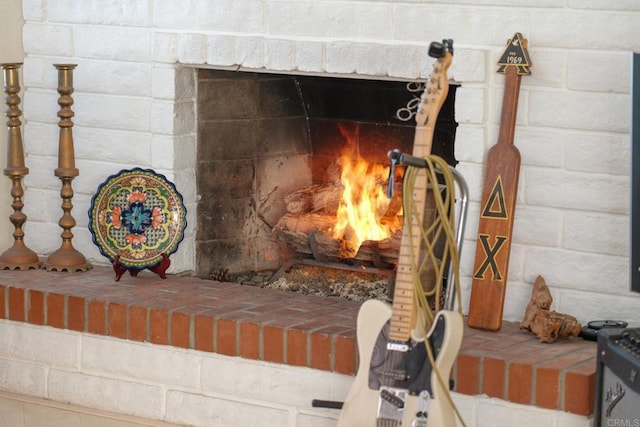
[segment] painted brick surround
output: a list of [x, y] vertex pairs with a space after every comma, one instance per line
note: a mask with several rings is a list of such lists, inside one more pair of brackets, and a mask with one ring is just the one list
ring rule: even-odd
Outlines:
[[60, 207], [59, 182], [53, 175], [57, 159], [57, 100], [55, 63], [78, 63], [74, 76], [74, 131], [76, 163], [81, 175], [74, 179], [74, 244], [94, 265], [107, 264], [91, 240], [85, 213], [99, 184], [122, 168], [152, 168], [174, 182], [187, 204], [189, 226], [179, 251], [172, 256], [171, 273], [195, 270], [196, 205], [202, 196], [195, 184], [196, 140], [196, 67], [396, 80], [422, 80], [431, 70], [432, 60], [427, 54], [429, 42], [453, 38], [455, 55], [448, 76], [459, 85], [455, 103], [457, 167], [470, 185], [470, 214], [461, 263], [464, 306], [468, 303], [485, 153], [497, 138], [503, 83], [495, 65], [509, 37], [520, 31], [528, 40], [533, 74], [522, 79], [515, 140], [522, 157], [505, 318], [514, 322], [522, 316], [535, 278], [541, 274], [552, 289], [555, 310], [576, 316], [580, 321], [616, 317], [633, 319], [640, 302], [637, 294], [630, 294], [628, 278], [630, 65], [631, 51], [640, 49], [636, 33], [640, 7], [634, 2], [532, 0], [524, 6], [518, 0], [412, 1], [365, 1], [191, 0], [182, 3], [120, 0], [112, 2], [23, 0], [24, 92], [24, 140], [30, 174], [25, 178], [26, 238], [28, 246], [44, 257], [58, 247]]
[[[110, 269], [100, 267], [83, 274], [48, 273], [44, 271], [2, 272], [0, 279], [0, 318], [141, 342], [147, 342], [249, 359], [329, 371], [349, 375], [355, 374], [358, 364], [355, 331], [355, 320], [360, 303], [346, 300], [331, 299], [186, 277], [172, 277], [162, 280], [148, 273], [133, 278], [126, 276], [116, 283]], [[592, 414], [595, 387], [596, 343], [575, 339], [541, 345], [532, 334], [520, 331], [516, 324], [506, 322], [499, 334], [466, 328], [463, 345], [454, 368], [455, 391], [467, 395], [484, 394], [507, 401], [588, 416]]]
[[[55, 178], [58, 111], [54, 63], [75, 63], [74, 122], [76, 162], [81, 174], [74, 181], [74, 244], [95, 266], [106, 266], [85, 225], [91, 197], [106, 177], [124, 168], [151, 168], [163, 173], [179, 187], [189, 211], [187, 236], [172, 260], [172, 274], [193, 271], [195, 258], [195, 205], [200, 196], [196, 187], [195, 68], [331, 75], [354, 78], [424, 79], [432, 65], [426, 53], [429, 41], [452, 38], [455, 52], [449, 78], [458, 83], [456, 106], [458, 168], [470, 184], [470, 219], [462, 255], [463, 308], [467, 309], [485, 152], [497, 139], [503, 79], [495, 73], [495, 64], [508, 38], [519, 31], [529, 40], [533, 75], [522, 79], [516, 138], [523, 160], [504, 318], [520, 320], [531, 291], [531, 283], [541, 274], [551, 287], [555, 310], [574, 315], [581, 321], [613, 317], [632, 321], [638, 317], [639, 296], [628, 292], [630, 52], [640, 50], [637, 27], [640, 5], [633, 1], [567, 0], [316, 1], [310, 2], [284, 0], [117, 1], [21, 0], [24, 20], [23, 113], [26, 166], [31, 170], [25, 180], [26, 241], [43, 258], [59, 246], [60, 184]], [[295, 314], [308, 310], [313, 298], [300, 298], [301, 307], [275, 320], [273, 313], [254, 313], [249, 320], [232, 305], [252, 304], [258, 298], [275, 298], [266, 290], [206, 282], [172, 275], [166, 282], [144, 275], [115, 284], [107, 267], [99, 267], [87, 274], [60, 276], [43, 272], [1, 272], [2, 317], [29, 325], [52, 325], [56, 330], [85, 331], [90, 336], [112, 335], [122, 342], [148, 341], [168, 348], [202, 348], [203, 352], [241, 356], [237, 360], [274, 360], [278, 366], [305, 365], [312, 371], [352, 373], [356, 365], [354, 322], [357, 303], [344, 303], [351, 315], [342, 325], [341, 316], [325, 316], [336, 323], [301, 327], [295, 324]], [[558, 419], [563, 413], [590, 414], [592, 407], [586, 396], [593, 387], [592, 345], [577, 340], [545, 347], [507, 325], [498, 335], [469, 330], [455, 371], [459, 393], [483, 393], [496, 398], [487, 402], [478, 394], [467, 409], [490, 426], [521, 413], [503, 401], [527, 402], [531, 408], [554, 408], [553, 414], [534, 412], [543, 421], [529, 425], [577, 425], [589, 424], [586, 416], [571, 424]], [[189, 299], [199, 292], [208, 295], [227, 292], [230, 306], [216, 308]], [[525, 347], [530, 354], [512, 354]]]

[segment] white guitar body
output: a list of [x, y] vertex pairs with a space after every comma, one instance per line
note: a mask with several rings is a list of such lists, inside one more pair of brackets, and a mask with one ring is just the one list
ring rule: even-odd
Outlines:
[[[378, 336], [392, 314], [392, 305], [376, 300], [369, 300], [364, 303], [359, 312], [357, 322], [357, 337], [360, 365], [352, 387], [345, 400], [338, 422], [338, 427], [372, 427], [378, 425], [378, 407], [381, 393], [379, 389], [372, 389], [369, 385], [370, 365]], [[432, 394], [428, 402], [428, 417], [424, 420], [415, 415], [424, 409], [422, 399], [416, 395], [406, 395], [401, 422], [382, 425], [409, 427], [455, 427], [455, 418], [453, 409], [447, 397], [448, 390], [443, 390], [434, 372], [429, 378]], [[444, 335], [441, 348], [434, 349], [435, 367], [441, 374], [447, 387], [450, 373], [462, 341], [463, 321], [461, 314], [454, 311], [440, 311], [437, 315], [432, 328], [427, 335], [430, 337], [439, 320], [445, 322]], [[420, 345], [424, 345], [424, 338], [412, 337]], [[429, 363], [428, 358], [425, 363]]]

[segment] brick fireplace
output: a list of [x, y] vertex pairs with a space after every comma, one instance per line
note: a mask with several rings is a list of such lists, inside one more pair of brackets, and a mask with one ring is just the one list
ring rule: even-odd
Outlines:
[[[92, 242], [85, 213], [99, 184], [118, 170], [136, 166], [154, 169], [174, 182], [184, 198], [190, 225], [178, 252], [172, 256], [172, 273], [196, 270], [196, 211], [200, 197], [197, 186], [196, 68], [406, 81], [425, 79], [433, 62], [427, 54], [429, 41], [453, 38], [455, 53], [448, 77], [461, 85], [455, 101], [457, 167], [470, 185], [470, 218], [476, 217], [485, 152], [496, 140], [502, 85], [494, 67], [503, 44], [518, 30], [531, 39], [532, 77], [523, 80], [516, 139], [523, 158], [521, 186], [505, 318], [518, 321], [530, 296], [531, 284], [540, 273], [552, 287], [559, 312], [570, 312], [582, 320], [610, 317], [611, 308], [632, 318], [638, 298], [628, 292], [627, 263], [628, 187], [629, 61], [626, 29], [634, 13], [610, 11], [620, 33], [605, 42], [534, 26], [524, 29], [517, 26], [523, 15], [535, 22], [574, 20], [601, 26], [589, 7], [547, 8], [541, 0], [540, 10], [474, 4], [468, 7], [426, 4], [376, 2], [373, 6], [356, 0], [335, 11], [332, 2], [314, 4], [276, 1], [246, 1], [227, 9], [199, 0], [191, 0], [177, 11], [167, 4], [150, 5], [146, 2], [100, 10], [90, 4], [73, 5], [63, 1], [43, 7], [38, 0], [23, 1], [24, 91], [23, 101], [25, 146], [30, 173], [26, 178], [25, 212], [28, 216], [26, 242], [43, 257], [58, 247], [60, 206], [59, 184], [52, 174], [56, 166], [57, 140], [57, 99], [54, 63], [63, 61], [79, 63], [75, 72], [74, 137], [79, 177], [74, 180], [75, 246], [97, 266], [106, 262]], [[470, 278], [476, 224], [471, 220], [465, 237], [467, 252], [463, 254], [462, 273]], [[585, 72], [588, 62], [612, 64], [620, 78], [597, 78]], [[486, 22], [509, 22], [513, 28], [487, 28]], [[557, 71], [557, 64], [565, 64], [567, 78]], [[426, 25], [417, 17], [426, 16], [430, 24]], [[605, 50], [607, 55], [590, 57]]]
[[[446, 2], [221, 1], [190, 0], [177, 6], [170, 2], [117, 1], [104, 5], [93, 2], [22, 0], [24, 63], [24, 139], [30, 173], [25, 180], [26, 243], [44, 257], [59, 246], [60, 186], [54, 175], [57, 147], [57, 99], [54, 63], [75, 62], [75, 151], [80, 175], [74, 181], [74, 245], [98, 267], [87, 275], [53, 276], [40, 272], [3, 274], [2, 335], [12, 338], [0, 347], [2, 372], [22, 372], [28, 375], [2, 377], [6, 391], [179, 423], [181, 408], [189, 408], [194, 426], [244, 422], [233, 412], [264, 420], [265, 411], [283, 426], [332, 425], [336, 412], [308, 407], [310, 398], [341, 399], [348, 389], [356, 363], [353, 319], [343, 330], [332, 323], [325, 332], [311, 326], [301, 330], [258, 316], [250, 322], [227, 313], [200, 317], [173, 304], [195, 294], [216, 292], [186, 276], [197, 270], [198, 205], [203, 199], [197, 180], [198, 145], [197, 70], [393, 81], [424, 80], [433, 61], [426, 54], [430, 40], [454, 39], [455, 54], [449, 77], [459, 85], [455, 102], [457, 167], [470, 184], [471, 208], [462, 261], [463, 303], [467, 304], [484, 155], [496, 139], [503, 79], [495, 73], [495, 64], [507, 38], [519, 31], [529, 39], [533, 75], [523, 80], [516, 138], [523, 160], [505, 317], [509, 321], [520, 320], [536, 275], [544, 276], [554, 295], [554, 309], [574, 315], [582, 322], [599, 318], [634, 319], [640, 300], [628, 291], [627, 266], [628, 187], [629, 52], [637, 49], [638, 6], [585, 1], [562, 4], [540, 0], [527, 3], [467, 1], [462, 4]], [[470, 424], [590, 425], [588, 393], [575, 402], [576, 391], [591, 389], [590, 353], [570, 346], [542, 346], [518, 341], [523, 338], [511, 322], [500, 339], [471, 332], [455, 372], [466, 372], [455, 397]], [[189, 227], [170, 268], [176, 281], [160, 281], [146, 273], [114, 285], [106, 261], [92, 244], [85, 214], [98, 185], [118, 170], [136, 166], [155, 169], [173, 181], [186, 200]], [[288, 349], [330, 348], [331, 352], [283, 363], [262, 346], [270, 333], [282, 337], [282, 358]], [[212, 321], [211, 342], [226, 343], [212, 351], [195, 348], [195, 330]], [[558, 360], [540, 360], [521, 354], [522, 348], [555, 352]], [[151, 396], [145, 408], [133, 408], [117, 395]], [[215, 381], [239, 371], [249, 373], [230, 389]], [[140, 353], [175, 369], [148, 369], [135, 356]], [[245, 287], [231, 286], [229, 303], [252, 298]], [[103, 305], [103, 331], [91, 329], [88, 319]], [[49, 361], [35, 341], [60, 349]], [[88, 392], [100, 388], [111, 390], [110, 400]], [[157, 326], [166, 340], [152, 344]], [[352, 351], [352, 358], [335, 358], [342, 351]], [[571, 358], [557, 355], [571, 347]], [[144, 304], [130, 299], [145, 294]], [[354, 302], [345, 313], [358, 311]]]

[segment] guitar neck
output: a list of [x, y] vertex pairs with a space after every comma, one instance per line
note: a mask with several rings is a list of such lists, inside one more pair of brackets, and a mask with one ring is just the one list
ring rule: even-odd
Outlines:
[[[404, 211], [405, 220], [398, 261], [390, 324], [390, 340], [398, 342], [407, 342], [416, 326], [417, 310], [415, 299], [415, 287], [412, 257], [420, 252], [420, 239], [423, 222], [428, 180], [425, 171], [419, 171], [416, 177], [412, 191], [414, 206], [410, 212]], [[435, 62], [422, 96], [421, 101], [416, 112], [416, 125], [412, 155], [418, 157], [425, 157], [431, 154], [431, 149], [435, 127], [440, 109], [448, 93], [449, 85], [446, 72], [451, 63], [452, 57], [452, 40], [442, 44], [431, 44], [429, 55], [438, 58]], [[411, 227], [408, 227], [407, 217], [411, 215]], [[438, 48], [432, 52], [433, 47]]]
[[[405, 220], [401, 241], [392, 307], [392, 315], [390, 325], [390, 339], [394, 341], [405, 342], [409, 340], [416, 324], [417, 310], [414, 298], [413, 255], [418, 253], [420, 249], [420, 239], [416, 238], [412, 243], [410, 236], [420, 236], [423, 222], [428, 180], [424, 172], [417, 173], [412, 190], [415, 209], [415, 214], [412, 219], [410, 228], [407, 224], [406, 219], [412, 212], [404, 212]], [[417, 157], [425, 157], [430, 154], [434, 130], [434, 126], [428, 125], [416, 127], [414, 142], [413, 155]]]

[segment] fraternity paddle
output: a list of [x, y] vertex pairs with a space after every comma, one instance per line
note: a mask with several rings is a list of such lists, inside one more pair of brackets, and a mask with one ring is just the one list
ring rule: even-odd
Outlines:
[[531, 74], [528, 67], [531, 65], [526, 48], [528, 43], [519, 32], [507, 42], [507, 47], [499, 61], [498, 73], [506, 74], [498, 142], [488, 151], [487, 157], [478, 230], [476, 251], [468, 319], [468, 325], [474, 328], [495, 331], [501, 329], [506, 288], [511, 242], [521, 158], [519, 151], [514, 144], [514, 138], [521, 76]]

